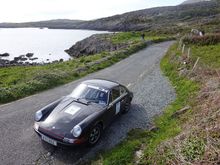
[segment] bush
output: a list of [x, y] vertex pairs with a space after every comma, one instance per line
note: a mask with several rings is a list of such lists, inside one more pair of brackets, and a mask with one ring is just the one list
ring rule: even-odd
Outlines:
[[186, 141], [185, 140], [184, 145], [182, 149], [182, 153], [187, 161], [191, 161], [194, 160], [199, 159], [199, 157], [203, 155], [205, 150], [205, 144], [203, 140], [201, 139], [196, 138], [192, 137], [191, 137]]
[[212, 45], [216, 44], [220, 42], [220, 33], [215, 33], [217, 34], [210, 34], [203, 36], [187, 36], [183, 38], [183, 43], [188, 44], [204, 45]]

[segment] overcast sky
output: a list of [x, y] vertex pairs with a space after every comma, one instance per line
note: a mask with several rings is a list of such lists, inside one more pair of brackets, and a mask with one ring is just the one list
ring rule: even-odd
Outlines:
[[159, 6], [163, 6], [178, 5], [185, 0], [107, 0], [48, 0], [0, 0], [0, 22], [19, 22], [34, 21], [65, 18], [68, 19], [75, 19], [88, 20], [110, 16], [117, 14], [120, 14], [126, 12], [131, 11], [148, 8]]

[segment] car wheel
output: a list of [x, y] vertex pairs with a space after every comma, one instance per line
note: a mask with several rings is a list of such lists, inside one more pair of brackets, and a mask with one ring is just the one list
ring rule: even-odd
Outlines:
[[131, 103], [130, 101], [126, 101], [123, 113], [127, 113], [130, 109]]
[[97, 125], [93, 127], [90, 132], [88, 141], [88, 145], [91, 146], [95, 145], [99, 140], [101, 136], [102, 130], [101, 126], [99, 125]]

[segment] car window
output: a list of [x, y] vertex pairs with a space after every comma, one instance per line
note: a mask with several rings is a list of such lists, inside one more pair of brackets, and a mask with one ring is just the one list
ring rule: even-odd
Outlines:
[[117, 86], [116, 88], [113, 88], [111, 93], [112, 97], [112, 101], [113, 101], [120, 97], [120, 90]]
[[107, 104], [108, 96], [108, 91], [105, 90], [98, 87], [93, 86], [84, 84], [79, 84], [81, 85], [77, 86], [71, 94], [70, 96], [76, 99], [85, 99], [89, 101], [103, 105], [106, 105]]

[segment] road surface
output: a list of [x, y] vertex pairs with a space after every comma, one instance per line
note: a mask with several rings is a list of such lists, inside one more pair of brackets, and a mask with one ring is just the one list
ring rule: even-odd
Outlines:
[[[96, 153], [110, 148], [117, 144], [126, 137], [127, 132], [134, 128], [138, 128], [147, 129], [154, 116], [160, 114], [166, 105], [170, 103], [175, 97], [175, 93], [168, 81], [161, 73], [159, 65], [161, 59], [169, 47], [173, 42], [171, 41], [161, 43], [152, 45], [145, 49], [134, 54], [110, 67], [89, 75], [79, 80], [70, 83], [32, 96], [7, 104], [0, 106], [0, 164], [17, 164], [15, 165], [24, 164], [76, 164], [94, 156]], [[117, 81], [127, 86], [130, 90], [134, 92], [134, 98], [131, 109], [127, 114], [121, 116], [105, 131], [101, 140], [95, 147], [91, 148], [82, 147], [70, 148], [56, 148], [41, 141], [39, 137], [33, 132], [34, 113], [41, 108], [51, 102], [65, 95], [69, 94], [78, 82], [91, 78], [104, 78]]]

